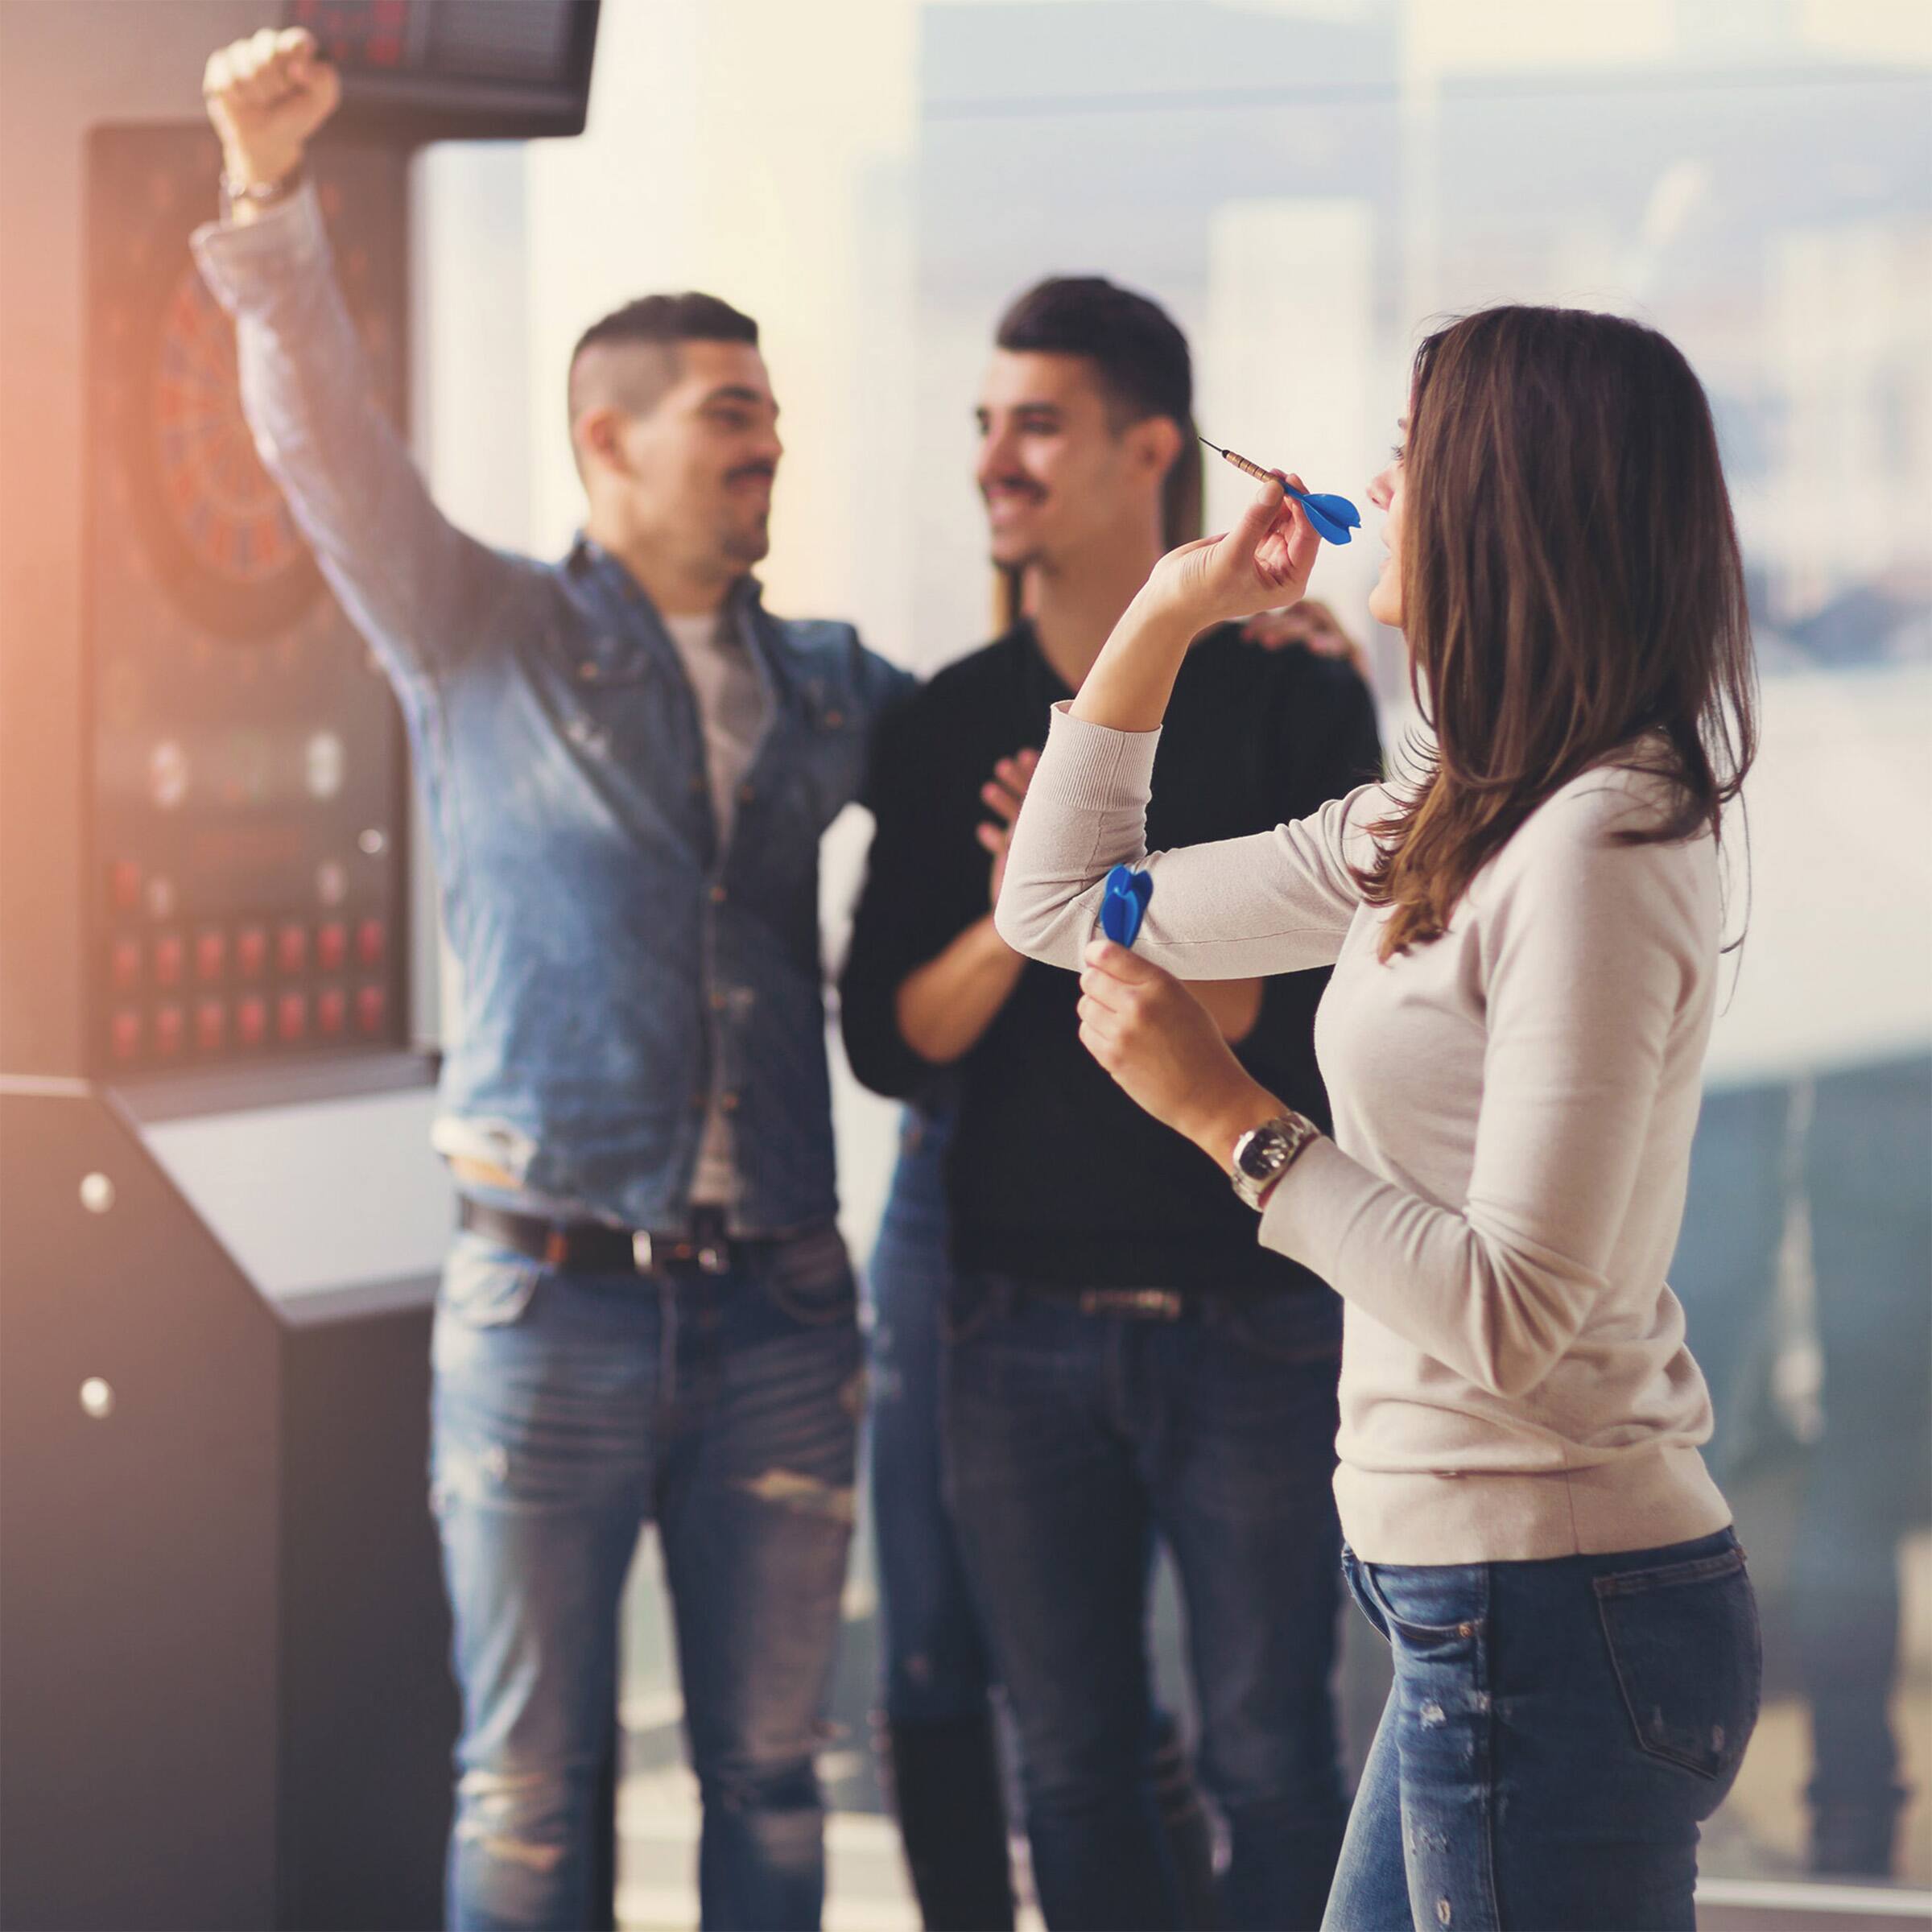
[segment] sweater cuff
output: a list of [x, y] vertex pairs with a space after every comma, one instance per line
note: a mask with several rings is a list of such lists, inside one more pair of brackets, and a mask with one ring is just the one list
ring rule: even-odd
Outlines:
[[208, 222], [196, 229], [190, 239], [194, 257], [212, 292], [230, 314], [238, 314], [282, 291], [291, 274], [327, 261], [329, 244], [315, 184], [311, 175], [288, 198], [266, 208], [246, 225], [226, 221]]
[[1052, 707], [1047, 741], [1054, 753], [1055, 791], [1064, 804], [1080, 810], [1104, 812], [1118, 809], [1124, 799], [1144, 801], [1150, 792], [1153, 769], [1162, 731], [1124, 732], [1072, 716], [1069, 700], [1060, 700]]
[[1334, 1206], [1355, 1191], [1356, 1184], [1369, 1176], [1326, 1135], [1311, 1142], [1271, 1190], [1262, 1208], [1259, 1236], [1261, 1245], [1306, 1266], [1335, 1286], [1331, 1272], [1336, 1242], [1323, 1208]]

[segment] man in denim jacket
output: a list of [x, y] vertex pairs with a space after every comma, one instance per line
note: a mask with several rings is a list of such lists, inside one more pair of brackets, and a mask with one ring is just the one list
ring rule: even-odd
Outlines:
[[591, 328], [570, 367], [571, 434], [590, 502], [584, 535], [556, 565], [488, 549], [444, 520], [371, 394], [302, 156], [340, 87], [299, 30], [237, 42], [211, 59], [204, 86], [225, 156], [225, 218], [194, 238], [202, 273], [237, 324], [245, 403], [259, 447], [334, 589], [387, 669], [407, 715], [464, 984], [463, 1026], [445, 1063], [437, 1137], [464, 1202], [435, 1327], [433, 1480], [464, 1708], [448, 1883], [451, 1925], [561, 1927], [597, 1922], [593, 1794], [613, 1740], [620, 1597], [642, 1521], [658, 1523], [676, 1622], [691, 1748], [704, 1802], [700, 1882], [706, 1926], [815, 1926], [823, 1896], [822, 1814], [811, 1757], [832, 1666], [851, 1519], [860, 1362], [851, 1273], [838, 1236], [816, 912], [818, 836], [857, 791], [870, 723], [910, 679], [863, 650], [849, 625], [774, 619], [747, 572], [762, 556], [780, 440], [754, 324], [709, 296], [649, 297]]

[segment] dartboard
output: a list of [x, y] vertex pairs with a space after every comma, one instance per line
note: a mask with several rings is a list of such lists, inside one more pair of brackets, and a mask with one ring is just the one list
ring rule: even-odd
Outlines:
[[[201, 279], [189, 247], [192, 228], [213, 214], [218, 155], [206, 129], [102, 130], [94, 140], [95, 395], [111, 473], [102, 478], [111, 505], [126, 510], [114, 533], [140, 552], [142, 570], [201, 634], [241, 642], [269, 643], [308, 617], [324, 596], [320, 575], [279, 489], [258, 457], [238, 394], [235, 328]], [[320, 198], [336, 249], [336, 278], [359, 339], [379, 405], [399, 414], [400, 286], [389, 258], [401, 238], [382, 156], [357, 151], [314, 155]], [[353, 215], [343, 221], [343, 179], [354, 182]]]
[[196, 565], [217, 579], [233, 585], [260, 586], [270, 584], [305, 561], [303, 545], [285, 503], [258, 458], [239, 402], [234, 328], [192, 266], [185, 267], [163, 304], [147, 414], [154, 443], [151, 457], [163, 513]]

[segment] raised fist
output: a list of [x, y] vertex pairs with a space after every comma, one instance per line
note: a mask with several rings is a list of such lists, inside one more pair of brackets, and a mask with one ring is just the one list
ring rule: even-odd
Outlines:
[[307, 29], [266, 30], [234, 42], [212, 55], [204, 70], [203, 89], [209, 118], [221, 142], [225, 171], [234, 185], [244, 187], [282, 180], [300, 163], [307, 142], [334, 112], [341, 95], [338, 71], [320, 58], [316, 42]]

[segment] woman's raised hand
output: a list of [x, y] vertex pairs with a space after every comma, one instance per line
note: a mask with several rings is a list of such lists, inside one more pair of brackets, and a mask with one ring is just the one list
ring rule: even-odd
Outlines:
[[[1220, 622], [1248, 618], [1260, 611], [1294, 603], [1302, 597], [1321, 543], [1298, 502], [1286, 494], [1279, 473], [1260, 487], [1239, 519], [1225, 534], [1195, 541], [1170, 551], [1156, 565], [1143, 594], [1168, 612], [1194, 620], [1196, 631]], [[1299, 489], [1299, 478], [1286, 479]]]

